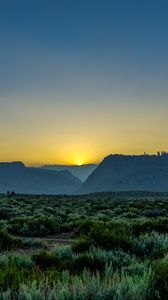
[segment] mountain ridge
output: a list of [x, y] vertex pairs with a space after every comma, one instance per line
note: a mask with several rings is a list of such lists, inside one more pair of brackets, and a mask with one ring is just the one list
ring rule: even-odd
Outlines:
[[113, 154], [106, 156], [96, 169], [81, 186], [78, 193], [87, 193], [109, 191], [133, 191], [142, 190], [163, 192], [168, 191], [168, 154], [165, 153], [161, 155], [131, 155]]
[[81, 182], [78, 178], [74, 176], [68, 171], [60, 171], [44, 170], [40, 168], [27, 167], [21, 162], [9, 162], [3, 163], [3, 161], [0, 165], [0, 193], [5, 193], [8, 191], [13, 191], [17, 193], [26, 194], [73, 194], [78, 189], [81, 184]]

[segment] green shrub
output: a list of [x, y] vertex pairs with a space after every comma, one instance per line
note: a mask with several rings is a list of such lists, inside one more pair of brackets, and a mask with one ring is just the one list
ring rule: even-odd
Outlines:
[[77, 222], [76, 233], [78, 233], [80, 235], [87, 235], [90, 231], [93, 225], [93, 222], [87, 219], [85, 220], [80, 220], [80, 222]]
[[134, 223], [132, 227], [132, 231], [135, 236], [148, 232], [156, 231], [160, 233], [168, 233], [168, 217], [158, 217], [156, 218], [144, 219], [140, 221]]
[[75, 240], [72, 244], [72, 250], [76, 253], [84, 252], [85, 251], [89, 250], [89, 249], [93, 242], [87, 237], [83, 238], [81, 238], [77, 240]]
[[55, 267], [59, 268], [60, 266], [58, 256], [57, 258], [56, 254], [51, 253], [44, 251], [39, 252], [41, 253], [33, 254], [32, 257], [32, 261], [36, 263], [35, 264], [39, 266], [40, 267], [45, 268], [49, 268], [54, 266]]
[[132, 276], [124, 275], [122, 276], [121, 281], [118, 286], [117, 289], [116, 293], [117, 295], [116, 299], [119, 300], [143, 300], [152, 299], [151, 294], [152, 296], [152, 284], [151, 282], [152, 274], [150, 269], [143, 268], [143, 274], [139, 275], [141, 276], [136, 275]]
[[13, 254], [8, 257], [9, 261], [8, 263], [10, 264], [14, 264], [19, 267], [31, 268], [35, 265], [34, 264], [30, 257], [26, 256], [27, 255], [22, 255], [13, 253]]
[[156, 262], [154, 266], [154, 276], [153, 280], [154, 284], [154, 288], [156, 291], [155, 293], [157, 297], [155, 298], [158, 299], [167, 300], [168, 290], [168, 256], [165, 257], [165, 258]]
[[7, 229], [2, 229], [4, 230], [0, 230], [0, 249], [4, 250], [8, 250], [18, 248], [22, 246], [23, 244], [23, 242], [21, 238], [12, 237], [8, 232]]
[[116, 270], [120, 271], [121, 270], [124, 268], [128, 267], [133, 261], [135, 264], [135, 257], [131, 257], [128, 253], [123, 252], [120, 248], [120, 250], [116, 250], [110, 251], [112, 250], [107, 250], [99, 248], [92, 246], [87, 253], [91, 258], [94, 262], [95, 258], [101, 262], [104, 266], [104, 269], [106, 265], [111, 264], [113, 269]]
[[104, 270], [105, 266], [103, 261], [97, 256], [91, 257], [92, 256], [88, 253], [81, 253], [74, 259], [73, 264], [74, 271], [80, 272], [81, 271], [86, 268], [86, 269], [91, 271], [92, 272], [96, 272], [98, 270]]
[[18, 237], [14, 237], [8, 233], [7, 229], [4, 229], [0, 230], [0, 249], [3, 250], [12, 250], [20, 248], [24, 248], [37, 247], [41, 246], [40, 247], [44, 246], [44, 245], [41, 241], [37, 240], [27, 239], [23, 239]]
[[56, 246], [53, 250], [52, 248], [52, 253], [57, 254], [55, 255], [59, 257], [58, 258], [62, 261], [67, 259], [72, 260], [73, 256], [73, 254], [72, 247], [69, 245], [66, 245], [62, 246]]
[[42, 215], [42, 216], [31, 217], [27, 217], [13, 218], [11, 221], [11, 232], [16, 234], [20, 234], [26, 236], [41, 236], [49, 234], [58, 233], [60, 232], [61, 228], [60, 220], [59, 219], [52, 216], [46, 216]]
[[120, 248], [124, 250], [125, 251], [132, 251], [133, 243], [133, 242], [130, 235], [127, 234], [125, 230], [119, 228], [109, 229], [106, 227], [104, 226], [103, 228], [101, 225], [97, 225], [94, 229], [91, 230], [89, 237], [93, 241], [96, 246], [98, 246], [102, 247], [106, 249], [115, 249]]
[[143, 257], [144, 256], [149, 256], [154, 258], [162, 256], [164, 256], [165, 253], [168, 252], [168, 235], [162, 234], [160, 234], [156, 232], [153, 232], [149, 234], [148, 233], [142, 236], [141, 236], [136, 240], [135, 241], [135, 246], [134, 244], [135, 249], [135, 253]]
[[32, 281], [36, 279], [41, 281], [43, 276], [42, 276], [36, 268], [32, 266], [27, 266], [27, 262], [19, 260], [17, 260], [17, 265], [15, 260], [9, 259], [8, 263], [0, 266], [0, 292], [4, 292], [10, 289], [13, 296], [13, 299], [17, 299], [16, 297], [20, 284], [24, 282], [24, 283], [28, 284], [31, 280]]
[[35, 281], [33, 281], [30, 286], [26, 286], [25, 284], [22, 284], [19, 289], [18, 300], [30, 300], [28, 299], [37, 300], [45, 300], [46, 298], [44, 292], [45, 294], [45, 289], [44, 291], [39, 287], [37, 286], [37, 282]]

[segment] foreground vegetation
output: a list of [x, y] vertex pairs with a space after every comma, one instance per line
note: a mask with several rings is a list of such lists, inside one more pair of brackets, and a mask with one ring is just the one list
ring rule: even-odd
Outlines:
[[[46, 196], [0, 195], [0, 299], [39, 300], [85, 300], [89, 299], [118, 300], [168, 299], [168, 194], [144, 193], [106, 193], [77, 196]], [[48, 248], [42, 240], [47, 236], [62, 236], [66, 232], [71, 237], [71, 241], [66, 245], [53, 245]]]

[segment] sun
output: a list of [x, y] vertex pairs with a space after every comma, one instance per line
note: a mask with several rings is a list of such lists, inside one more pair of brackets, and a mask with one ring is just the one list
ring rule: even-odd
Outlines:
[[81, 166], [83, 164], [81, 160], [78, 160], [76, 163], [77, 166]]

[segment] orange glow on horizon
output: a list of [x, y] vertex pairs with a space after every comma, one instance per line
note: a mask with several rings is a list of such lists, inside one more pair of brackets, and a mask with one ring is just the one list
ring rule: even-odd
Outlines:
[[[107, 98], [105, 102], [98, 101], [96, 104], [75, 101], [66, 106], [60, 102], [58, 105], [53, 101], [44, 101], [40, 107], [38, 101], [29, 101], [22, 103], [21, 99], [19, 100], [12, 98], [12, 101], [6, 101], [1, 111], [0, 126], [0, 138], [1, 142], [0, 157], [0, 161], [21, 161], [27, 165], [38, 166], [36, 165], [52, 164], [77, 165], [93, 163], [99, 163], [105, 156], [116, 153], [123, 154], [142, 154], [145, 152], [150, 154], [155, 153], [159, 150], [163, 150], [168, 151], [168, 144], [167, 142], [168, 130], [167, 112], [166, 105], [162, 107], [159, 102], [152, 106], [146, 102], [144, 110], [144, 104], [140, 102], [136, 102], [125, 107], [125, 98], [113, 104]], [[19, 111], [16, 107], [20, 107]]]

